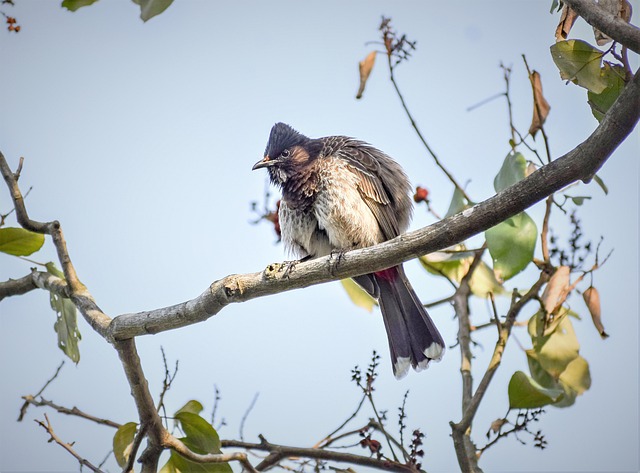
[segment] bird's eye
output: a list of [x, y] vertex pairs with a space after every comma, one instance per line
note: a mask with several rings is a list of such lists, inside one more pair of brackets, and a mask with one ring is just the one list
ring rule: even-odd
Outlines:
[[291, 153], [289, 149], [282, 150], [281, 157], [286, 158], [288, 158], [289, 157]]

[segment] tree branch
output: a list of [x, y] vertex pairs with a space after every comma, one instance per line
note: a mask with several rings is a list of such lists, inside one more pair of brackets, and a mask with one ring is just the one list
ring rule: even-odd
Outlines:
[[33, 280], [32, 275], [28, 275], [18, 279], [10, 279], [6, 281], [0, 282], [0, 301], [7, 297], [12, 296], [21, 295], [31, 291], [32, 290], [37, 288]]
[[46, 414], [45, 415], [46, 425], [43, 421], [35, 420], [36, 423], [45, 429], [50, 436], [50, 440], [48, 441], [53, 441], [62, 447], [68, 452], [75, 458], [77, 459], [81, 467], [81, 468], [86, 466], [88, 468], [92, 471], [98, 473], [102, 473], [102, 470], [95, 466], [90, 462], [79, 455], [73, 448], [73, 443], [69, 444], [62, 441], [55, 433]]
[[640, 29], [633, 25], [602, 9], [598, 4], [593, 1], [587, 0], [563, 0], [567, 4], [581, 16], [585, 21], [611, 38], [618, 43], [639, 54], [640, 54]]
[[256, 467], [257, 470], [262, 471], [284, 459], [294, 457], [300, 457], [339, 462], [370, 467], [381, 470], [406, 473], [416, 473], [417, 470], [411, 466], [386, 460], [380, 460], [371, 457], [342, 452], [338, 452], [316, 448], [307, 448], [293, 447], [274, 444], [267, 441], [261, 436], [261, 443], [253, 443], [231, 440], [222, 440], [222, 447], [229, 448], [241, 448], [247, 450], [256, 450], [268, 452], [270, 453], [264, 461]]
[[170, 435], [165, 440], [164, 445], [174, 450], [184, 457], [198, 463], [225, 463], [233, 461], [238, 461], [243, 467], [246, 472], [253, 473], [258, 473], [258, 472], [249, 461], [246, 453], [238, 452], [223, 454], [199, 454], [192, 451], [182, 442], [178, 439]]
[[203, 321], [218, 313], [228, 304], [242, 302], [264, 296], [381, 270], [416, 257], [451, 246], [487, 229], [535, 204], [555, 192], [579, 180], [589, 182], [618, 146], [633, 130], [640, 116], [640, 75], [636, 74], [595, 130], [587, 139], [573, 150], [539, 169], [524, 179], [494, 196], [458, 214], [421, 229], [403, 235], [375, 246], [347, 252], [339, 260], [329, 256], [297, 264], [284, 278], [283, 265], [271, 264], [263, 272], [240, 275], [231, 275], [214, 282], [205, 292], [195, 299], [169, 307], [132, 314], [125, 314], [115, 317], [109, 328], [109, 338], [122, 339], [169, 330]]
[[[579, 180], [588, 182], [635, 127], [640, 116], [640, 75], [636, 74], [590, 136], [573, 150], [539, 169], [524, 179], [494, 196], [458, 214], [421, 229], [403, 235], [375, 246], [347, 252], [339, 259], [329, 256], [297, 264], [294, 270], [285, 273], [283, 264], [271, 264], [262, 272], [240, 275], [231, 275], [214, 282], [204, 293], [192, 300], [161, 309], [121, 315], [111, 320], [99, 309], [86, 289], [81, 293], [70, 291], [77, 306], [94, 329], [111, 342], [148, 334], [153, 334], [204, 321], [219, 312], [228, 304], [242, 302], [260, 297], [381, 270], [428, 253], [446, 248], [477, 234], [524, 210], [557, 191]], [[0, 152], [0, 170], [8, 183], [12, 184], [12, 174]]]
[[27, 395], [21, 398], [25, 400], [25, 404], [29, 404], [40, 407], [46, 406], [50, 407], [60, 413], [67, 415], [75, 416], [83, 418], [99, 424], [115, 428], [121, 427], [121, 424], [115, 422], [108, 419], [99, 418], [80, 410], [75, 406], [71, 409], [54, 403], [41, 397], [38, 401], [35, 396]]

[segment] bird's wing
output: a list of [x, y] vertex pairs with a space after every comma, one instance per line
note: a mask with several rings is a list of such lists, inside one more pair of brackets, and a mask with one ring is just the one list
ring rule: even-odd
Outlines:
[[358, 177], [358, 188], [365, 202], [379, 223], [381, 230], [386, 239], [394, 238], [400, 233], [397, 216], [393, 210], [391, 203], [392, 196], [380, 178], [380, 165], [376, 155], [381, 152], [367, 144], [354, 140], [347, 139], [340, 148], [334, 154], [347, 161], [348, 169]]

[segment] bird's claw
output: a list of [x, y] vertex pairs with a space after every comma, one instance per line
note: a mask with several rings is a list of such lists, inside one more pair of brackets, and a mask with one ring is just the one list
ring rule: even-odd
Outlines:
[[337, 270], [346, 251], [338, 249], [331, 250], [329, 261], [329, 268], [332, 275], [334, 275], [335, 271]]

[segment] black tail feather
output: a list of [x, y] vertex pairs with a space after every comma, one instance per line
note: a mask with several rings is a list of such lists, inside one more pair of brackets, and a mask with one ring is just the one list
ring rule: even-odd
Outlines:
[[439, 361], [442, 357], [444, 352], [444, 342], [435, 325], [413, 290], [405, 274], [402, 265], [378, 273], [365, 275], [354, 279], [370, 294], [378, 297], [388, 337], [394, 374], [399, 379], [405, 376], [411, 366], [417, 371], [427, 368], [431, 360]]

